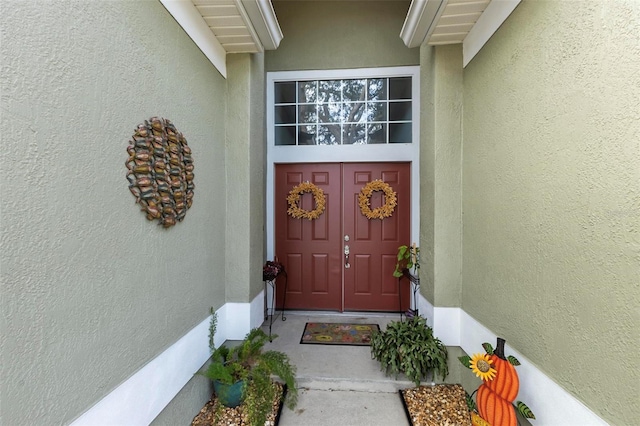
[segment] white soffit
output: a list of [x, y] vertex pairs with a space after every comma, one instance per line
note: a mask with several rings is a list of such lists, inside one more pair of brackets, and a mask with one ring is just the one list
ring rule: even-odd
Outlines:
[[411, 48], [420, 46], [424, 42], [430, 45], [463, 44], [463, 63], [465, 67], [469, 62], [507, 18], [521, 0], [412, 0], [407, 16], [400, 35], [407, 46]]
[[276, 50], [278, 47], [283, 37], [274, 9], [270, 0], [241, 0], [243, 6], [265, 50]]
[[190, 0], [159, 0], [167, 10], [222, 75], [226, 78], [226, 52], [204, 21], [202, 17], [194, 5]]
[[226, 53], [257, 53], [277, 48], [283, 36], [270, 0], [159, 0], [219, 71], [226, 77]]
[[519, 4], [521, 0], [492, 0], [483, 13], [479, 18], [463, 42], [463, 68], [467, 65], [490, 38], [497, 30]]

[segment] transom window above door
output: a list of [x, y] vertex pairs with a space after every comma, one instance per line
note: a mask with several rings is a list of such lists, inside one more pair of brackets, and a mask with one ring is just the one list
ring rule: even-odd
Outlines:
[[273, 143], [278, 146], [329, 145], [408, 144], [413, 142], [413, 100], [414, 94], [412, 76], [401, 75], [397, 76], [368, 76], [361, 78], [312, 79], [306, 78], [274, 81], [268, 106], [272, 109]]

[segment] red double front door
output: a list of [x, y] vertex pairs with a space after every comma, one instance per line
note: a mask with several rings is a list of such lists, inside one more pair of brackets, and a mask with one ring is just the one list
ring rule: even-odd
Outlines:
[[[275, 175], [275, 253], [287, 271], [286, 309], [332, 310], [343, 311], [399, 311], [409, 308], [409, 286], [405, 279], [401, 284], [393, 276], [398, 246], [410, 244], [410, 163], [323, 163], [319, 164], [276, 164]], [[376, 179], [382, 179], [397, 193], [397, 205], [391, 217], [380, 219], [369, 219], [362, 214], [358, 202], [358, 196], [363, 186]], [[288, 205], [287, 197], [293, 187], [307, 180], [325, 191], [326, 209], [318, 219], [311, 220], [294, 218], [287, 214]], [[313, 210], [315, 205], [312, 193], [303, 193], [299, 205], [303, 210]], [[383, 192], [374, 191], [371, 197], [371, 210], [381, 206], [386, 202]], [[285, 296], [284, 280], [279, 278], [277, 289], [277, 306], [281, 308]], [[344, 254], [347, 245], [349, 254]]]

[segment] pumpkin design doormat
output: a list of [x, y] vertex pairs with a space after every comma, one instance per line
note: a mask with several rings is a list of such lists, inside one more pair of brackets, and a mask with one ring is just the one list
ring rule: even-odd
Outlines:
[[305, 344], [347, 345], [366, 346], [370, 346], [371, 337], [372, 333], [381, 331], [378, 324], [363, 324], [341, 323], [328, 323], [310, 322], [306, 324], [300, 343]]

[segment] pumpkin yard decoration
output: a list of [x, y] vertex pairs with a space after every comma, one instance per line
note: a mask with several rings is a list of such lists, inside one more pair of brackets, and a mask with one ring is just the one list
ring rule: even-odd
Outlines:
[[505, 340], [498, 337], [495, 351], [489, 343], [482, 344], [487, 354], [476, 354], [471, 357], [467, 356], [459, 357], [459, 361], [484, 381], [477, 390], [476, 402], [473, 401], [472, 396], [467, 395], [467, 402], [473, 418], [477, 419], [473, 424], [478, 425], [489, 424], [493, 426], [517, 426], [516, 410], [525, 418], [535, 419], [534, 415], [525, 403], [521, 401], [514, 402], [519, 392], [519, 378], [515, 368], [521, 363], [513, 356], [506, 357], [504, 351]]

